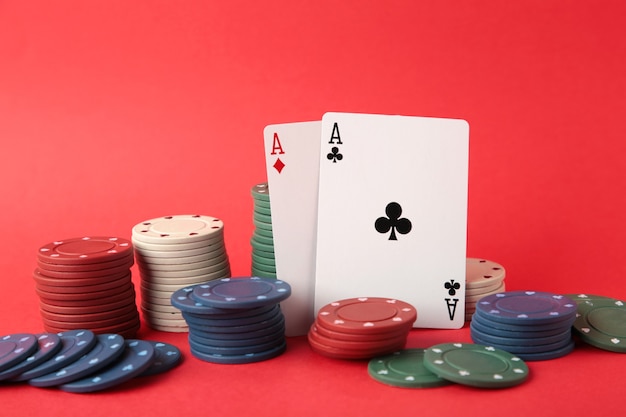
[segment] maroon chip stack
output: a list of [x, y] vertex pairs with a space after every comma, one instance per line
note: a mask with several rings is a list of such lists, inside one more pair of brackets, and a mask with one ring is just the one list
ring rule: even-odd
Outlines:
[[396, 299], [364, 297], [337, 301], [320, 308], [315, 321], [308, 332], [308, 340], [311, 347], [315, 352], [325, 356], [341, 359], [366, 359], [394, 352], [403, 349], [406, 343], [408, 335], [417, 317], [416, 309], [408, 303]]
[[38, 252], [37, 267], [33, 274], [36, 284], [36, 291], [40, 299], [40, 311], [45, 330], [49, 332], [58, 332], [77, 329], [88, 329], [97, 334], [116, 333], [130, 339], [135, 336], [140, 327], [140, 320], [135, 298], [135, 292], [131, 277], [131, 268], [134, 263], [133, 247], [129, 240], [117, 237], [106, 237], [94, 236], [68, 239], [49, 243], [41, 247]]

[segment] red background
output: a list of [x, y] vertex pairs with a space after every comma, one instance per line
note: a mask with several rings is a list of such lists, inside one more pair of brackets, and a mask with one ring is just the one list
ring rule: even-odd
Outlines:
[[[470, 123], [468, 256], [489, 258], [506, 266], [508, 288], [564, 292], [587, 292], [625, 298], [626, 183], [623, 120], [626, 113], [626, 4], [622, 1], [451, 1], [447, 0], [241, 1], [34, 1], [0, 0], [0, 209], [1, 250], [0, 333], [42, 331], [32, 273], [38, 247], [53, 240], [86, 235], [130, 236], [131, 227], [142, 220], [169, 214], [199, 213], [223, 218], [233, 274], [249, 274], [252, 226], [251, 185], [265, 180], [262, 130], [266, 124], [319, 119], [326, 110], [462, 118]], [[92, 416], [129, 415], [371, 415], [404, 413], [434, 415], [501, 413], [516, 415], [546, 408], [545, 414], [579, 415], [592, 409], [595, 415], [621, 410], [626, 356], [582, 346], [559, 360], [529, 363], [533, 375], [528, 383], [512, 389], [491, 391], [457, 386], [428, 390], [390, 389], [368, 378], [365, 363], [330, 360], [311, 352], [304, 338], [289, 338], [289, 351], [276, 360], [245, 366], [222, 366], [199, 361], [190, 356], [184, 335], [158, 332], [143, 327], [140, 337], [171, 342], [182, 348], [186, 362], [169, 374], [96, 395], [80, 395], [26, 386], [0, 386], [0, 404], [11, 415], [69, 415], [87, 412]], [[450, 341], [470, 341], [468, 330], [414, 330], [408, 342], [411, 347]]]

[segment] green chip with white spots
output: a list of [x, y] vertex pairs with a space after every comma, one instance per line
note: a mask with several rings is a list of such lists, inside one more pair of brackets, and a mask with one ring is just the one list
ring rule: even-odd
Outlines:
[[521, 384], [528, 378], [529, 370], [525, 362], [518, 357], [505, 351], [489, 346], [467, 343], [446, 343], [433, 346], [427, 349], [424, 355], [424, 367], [440, 377], [459, 384], [483, 388], [504, 388]]
[[604, 350], [621, 353], [626, 353], [626, 305], [621, 300], [613, 299], [597, 299], [592, 301], [587, 301], [578, 305], [576, 320], [574, 321], [573, 328], [583, 342]]
[[386, 356], [371, 359], [368, 364], [368, 373], [374, 379], [384, 384], [397, 387], [408, 388], [428, 388], [449, 385], [449, 381], [434, 374], [425, 367], [423, 361], [425, 349], [415, 348], [402, 350]]

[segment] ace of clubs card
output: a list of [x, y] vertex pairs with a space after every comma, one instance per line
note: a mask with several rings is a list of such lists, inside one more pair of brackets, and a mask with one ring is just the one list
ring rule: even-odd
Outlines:
[[413, 327], [436, 328], [461, 328], [465, 320], [465, 286], [469, 126], [464, 120], [435, 118], [344, 113], [326, 113], [322, 119], [320, 142], [315, 283], [315, 311], [331, 302], [346, 298], [365, 297], [395, 298], [412, 304], [419, 314]]

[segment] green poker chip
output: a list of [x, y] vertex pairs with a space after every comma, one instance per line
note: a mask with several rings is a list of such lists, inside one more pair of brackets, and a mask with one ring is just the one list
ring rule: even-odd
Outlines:
[[575, 332], [583, 342], [601, 349], [621, 353], [626, 353], [626, 307], [623, 301], [612, 299], [598, 299], [593, 301], [589, 300], [578, 305], [578, 309], [576, 319], [573, 324], [573, 328]]
[[269, 245], [261, 242], [254, 237], [252, 237], [250, 241], [251, 244], [254, 249], [257, 249], [261, 251], [266, 252], [274, 253], [274, 248], [273, 244]]
[[529, 370], [525, 362], [518, 357], [503, 350], [488, 346], [468, 343], [445, 343], [430, 347], [425, 351], [423, 363], [426, 368], [440, 377], [453, 382], [465, 385], [484, 388], [504, 388], [521, 384], [528, 378]]
[[251, 194], [254, 199], [258, 201], [264, 201], [269, 202], [270, 197], [269, 194], [269, 189], [268, 184], [266, 181], [265, 183], [261, 183], [254, 185], [251, 189]]
[[254, 225], [257, 229], [262, 229], [271, 233], [273, 231], [271, 223], [263, 222], [256, 219], [253, 219], [253, 223]]
[[270, 207], [255, 205], [254, 210], [254, 214], [259, 214], [272, 217], [271, 216], [271, 209]]
[[254, 203], [254, 210], [259, 211], [258, 208], [260, 208], [264, 210], [270, 210], [271, 212], [271, 203], [268, 201], [255, 199], [253, 203]]
[[261, 236], [272, 239], [273, 241], [273, 231], [271, 230], [267, 230], [259, 228], [255, 228], [253, 235], [254, 236]]
[[271, 216], [259, 213], [255, 211], [254, 211], [253, 215], [253, 219], [256, 221], [264, 223], [271, 224], [272, 222], [272, 220]]
[[371, 359], [368, 364], [368, 374], [377, 381], [387, 385], [405, 388], [428, 388], [449, 385], [451, 382], [435, 374], [426, 368], [423, 361], [426, 349], [414, 348], [402, 350], [386, 356]]
[[266, 278], [277, 278], [276, 274], [274, 273], [267, 272], [258, 270], [254, 268], [252, 268], [251, 271], [253, 276], [261, 277]]
[[261, 243], [267, 245], [274, 246], [274, 243], [273, 238], [269, 238], [265, 236], [259, 235], [254, 235], [252, 238], [253, 241]]
[[254, 251], [253, 250], [252, 257], [252, 262], [258, 264], [266, 266], [275, 269], [276, 265], [274, 257], [266, 257], [262, 255], [263, 254], [258, 252]]
[[614, 300], [614, 299], [610, 297], [590, 294], [586, 294], [583, 293], [579, 294], [570, 294], [564, 295], [567, 297], [571, 299], [577, 303], [579, 305], [582, 303], [588, 303], [596, 301], [607, 300]]

